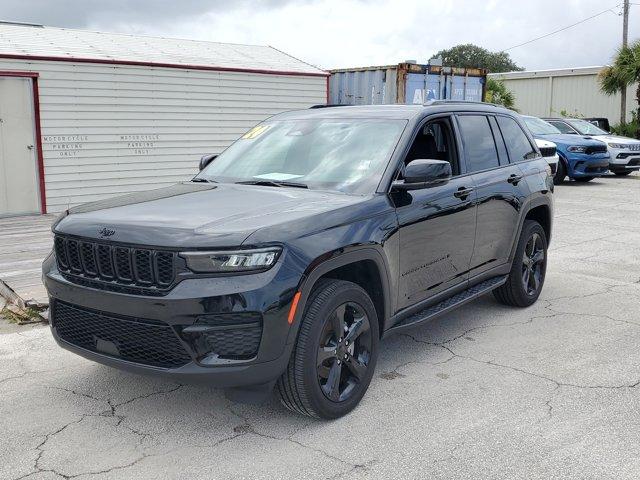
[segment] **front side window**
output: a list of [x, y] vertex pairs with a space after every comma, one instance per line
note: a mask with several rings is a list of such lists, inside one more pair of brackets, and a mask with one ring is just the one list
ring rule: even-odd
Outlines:
[[233, 183], [244, 182], [289, 182], [315, 189], [334, 190], [357, 194], [374, 193], [377, 186], [406, 125], [407, 120], [385, 119], [322, 119], [283, 120], [266, 122], [255, 127], [233, 144], [196, 177], [219, 182]]
[[498, 156], [491, 128], [487, 117], [483, 115], [463, 115], [458, 117], [464, 147], [466, 154], [468, 172], [473, 172], [493, 168], [499, 166]]
[[572, 120], [566, 120], [570, 125], [582, 135], [609, 135], [609, 133], [603, 130], [590, 122], [584, 120], [574, 119]]
[[566, 123], [562, 121], [556, 121], [550, 120], [549, 123], [550, 123], [554, 126], [563, 134], [576, 134], [577, 132], [570, 126]]
[[497, 121], [505, 141], [511, 162], [518, 162], [531, 159], [537, 156], [536, 150], [531, 144], [528, 138], [522, 129], [514, 119], [502, 116], [498, 116]]

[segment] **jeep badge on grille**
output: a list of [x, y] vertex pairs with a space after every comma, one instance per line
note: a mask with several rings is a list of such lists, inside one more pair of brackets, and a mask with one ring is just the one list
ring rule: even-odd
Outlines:
[[110, 237], [115, 234], [115, 229], [111, 229], [106, 227], [102, 227], [98, 232], [98, 234], [101, 238], [105, 238]]

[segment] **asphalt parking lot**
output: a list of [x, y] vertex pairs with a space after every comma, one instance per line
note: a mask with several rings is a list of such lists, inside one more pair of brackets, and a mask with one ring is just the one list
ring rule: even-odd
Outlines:
[[98, 365], [57, 348], [46, 326], [16, 327], [1, 321], [0, 336], [0, 479], [53, 479], [66, 478], [117, 479], [188, 478], [192, 479], [263, 478], [267, 479], [480, 478], [639, 478], [640, 464], [640, 174], [624, 178], [608, 177], [585, 184], [568, 183], [556, 189], [556, 216], [545, 288], [537, 305], [518, 311], [497, 304], [490, 295], [430, 324], [384, 341], [375, 378], [360, 407], [345, 418], [327, 423], [290, 415], [275, 399], [265, 407], [231, 404], [219, 391], [205, 387], [183, 386], [152, 378], [140, 377]]

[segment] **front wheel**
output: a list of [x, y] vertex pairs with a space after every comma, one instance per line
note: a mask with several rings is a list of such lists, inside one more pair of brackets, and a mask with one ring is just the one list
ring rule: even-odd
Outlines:
[[544, 230], [538, 222], [531, 220], [525, 220], [510, 272], [507, 280], [504, 284], [493, 291], [495, 298], [501, 303], [512, 306], [525, 307], [529, 306], [536, 302], [541, 292], [545, 280], [547, 261], [547, 238]]
[[296, 344], [286, 371], [279, 380], [277, 386], [282, 403], [290, 410], [307, 416], [328, 419], [341, 417], [356, 407], [367, 390], [373, 375], [377, 357], [379, 337], [378, 321], [375, 308], [367, 292], [353, 282], [331, 279], [323, 279], [314, 287], [304, 312]]
[[553, 178], [554, 185], [558, 185], [562, 183], [565, 179], [567, 174], [566, 168], [563, 160], [559, 159], [557, 167], [556, 172]]

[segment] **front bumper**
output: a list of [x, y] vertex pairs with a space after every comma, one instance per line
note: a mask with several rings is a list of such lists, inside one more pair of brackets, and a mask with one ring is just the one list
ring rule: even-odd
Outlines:
[[583, 154], [574, 154], [569, 160], [571, 168], [569, 176], [573, 178], [578, 177], [593, 177], [605, 175], [608, 171], [610, 158], [608, 153], [596, 154], [591, 155]]
[[615, 150], [610, 148], [611, 152], [611, 157], [609, 167], [611, 171], [629, 171], [640, 170], [640, 151]]
[[[51, 331], [60, 346], [93, 361], [132, 372], [162, 376], [184, 383], [201, 382], [220, 387], [239, 387], [266, 384], [277, 379], [286, 368], [292, 347], [288, 341], [290, 330], [287, 317], [292, 298], [301, 277], [300, 273], [289, 268], [282, 259], [269, 271], [252, 275], [199, 278], [183, 280], [164, 296], [143, 296], [103, 290], [77, 284], [64, 277], [58, 270], [52, 254], [43, 264], [43, 279], [49, 294], [52, 308]], [[178, 365], [162, 366], [133, 358], [122, 352], [139, 351], [142, 346], [131, 347], [132, 340], [123, 337], [122, 331], [112, 329], [105, 334], [101, 324], [99, 330], [83, 332], [82, 342], [77, 341], [77, 336], [68, 334], [70, 325], [57, 321], [57, 305], [63, 305], [77, 312], [85, 312], [95, 324], [95, 318], [115, 320], [135, 324], [137, 338], [149, 342], [150, 335], [144, 335], [145, 325], [163, 329], [174, 347], [182, 345], [185, 361]], [[256, 353], [249, 358], [220, 355], [213, 350], [207, 351], [212, 342], [202, 340], [204, 335], [226, 326], [217, 325], [218, 319], [234, 318], [245, 313], [261, 317], [261, 330]], [[163, 347], [159, 346], [153, 350], [156, 357]], [[75, 324], [73, 328], [83, 330], [83, 324]], [[237, 341], [231, 336], [229, 342]]]

